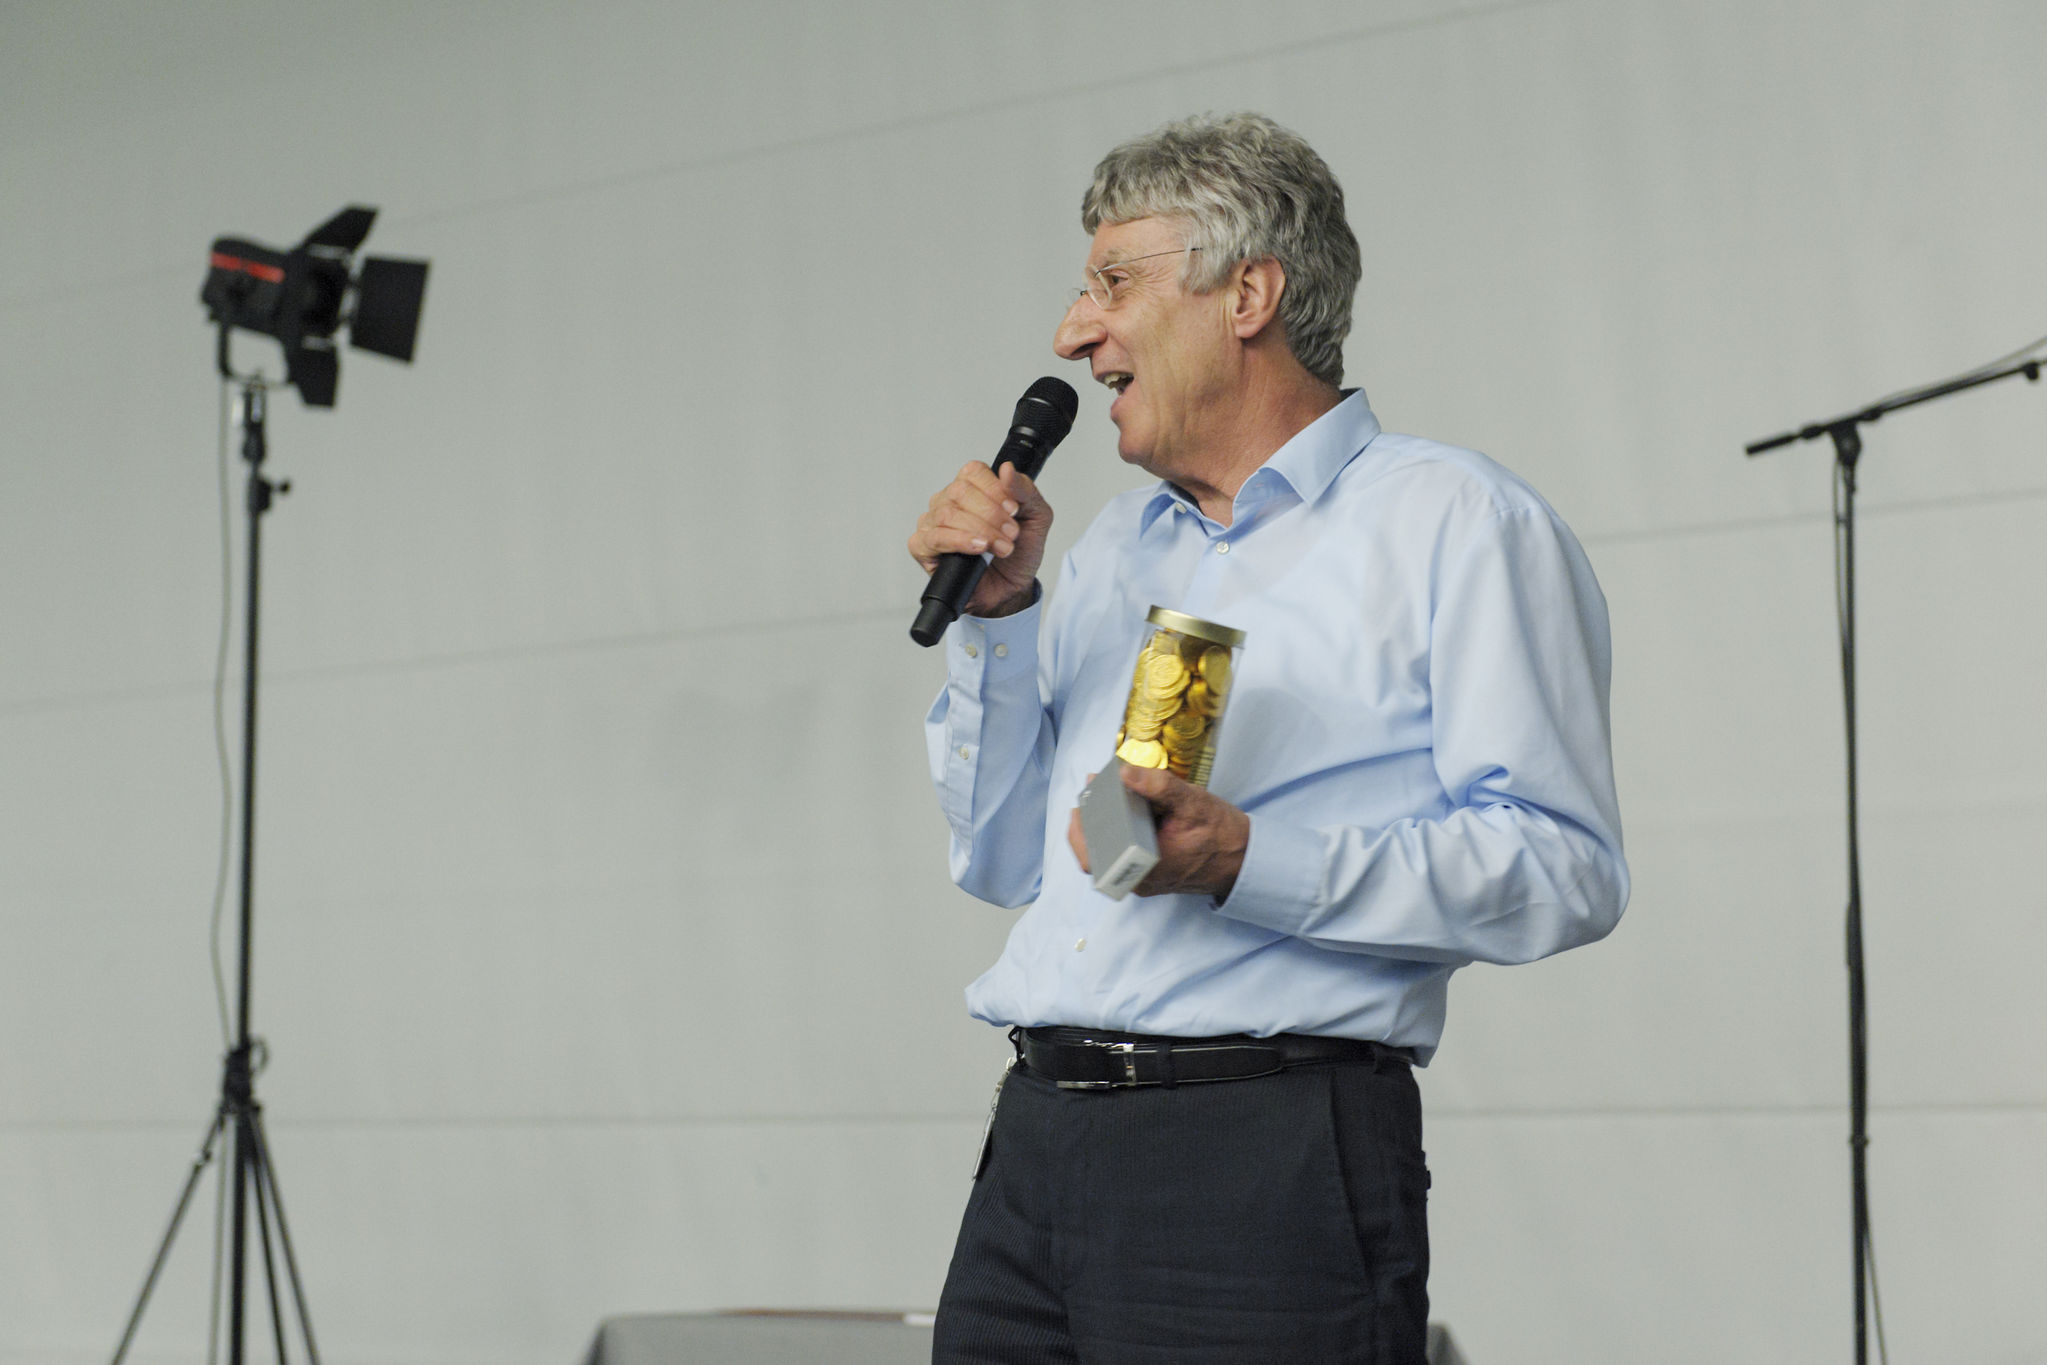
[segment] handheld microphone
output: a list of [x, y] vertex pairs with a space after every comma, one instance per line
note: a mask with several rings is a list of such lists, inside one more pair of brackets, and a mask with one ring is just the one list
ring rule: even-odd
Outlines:
[[[1077, 412], [1078, 398], [1072, 386], [1055, 377], [1044, 377], [1033, 383], [1016, 406], [1010, 430], [992, 466], [998, 472], [1004, 464], [1012, 464], [1034, 481], [1053, 449], [1067, 436]], [[919, 646], [933, 646], [964, 608], [986, 568], [988, 556], [959, 553], [943, 553], [923, 592], [919, 611], [909, 633]]]

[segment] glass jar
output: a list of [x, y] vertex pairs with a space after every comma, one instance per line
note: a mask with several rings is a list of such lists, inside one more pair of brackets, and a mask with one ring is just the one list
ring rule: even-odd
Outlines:
[[1148, 613], [1146, 638], [1137, 658], [1123, 724], [1116, 736], [1116, 757], [1131, 766], [1165, 768], [1197, 786], [1206, 786], [1213, 763], [1216, 743], [1232, 685], [1238, 652], [1246, 637], [1242, 631], [1155, 605]]

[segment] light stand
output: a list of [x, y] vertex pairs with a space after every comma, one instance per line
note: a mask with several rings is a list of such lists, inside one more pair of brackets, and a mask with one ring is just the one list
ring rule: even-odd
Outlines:
[[[220, 1178], [232, 1181], [227, 1300], [229, 1365], [243, 1365], [245, 1348], [250, 1210], [252, 1206], [267, 1288], [277, 1361], [286, 1362], [286, 1325], [280, 1297], [276, 1251], [281, 1248], [305, 1353], [312, 1365], [319, 1359], [253, 1080], [267, 1049], [250, 1034], [254, 834], [262, 524], [276, 497], [289, 492], [289, 483], [273, 483], [265, 476], [267, 383], [263, 378], [234, 376], [228, 362], [228, 324], [221, 324], [219, 366], [222, 377], [241, 384], [243, 458], [248, 465], [246, 598], [243, 706], [243, 774], [240, 855], [240, 914], [237, 1023], [234, 1041], [224, 1061], [220, 1099], [112, 1362], [123, 1361], [203, 1172], [213, 1162], [221, 1135], [231, 1136], [231, 1157]], [[216, 1235], [214, 1283], [218, 1286], [222, 1248]]]
[[[1883, 400], [1862, 410], [1747, 445], [1746, 454], [1752, 457], [1798, 441], [1829, 437], [1835, 449], [1834, 517], [1840, 650], [1846, 730], [1847, 890], [1845, 948], [1848, 975], [1851, 1187], [1856, 1365], [1867, 1365], [1869, 1312], [1876, 1276], [1870, 1224], [1867, 1172], [1867, 1014], [1859, 841], [1859, 792], [1856, 693], [1854, 515], [1857, 465], [1862, 451], [1861, 428], [1891, 412], [2019, 374], [2037, 383], [2043, 361], [2034, 360], [1972, 373]], [[1875, 1313], [1879, 1346], [1883, 1340], [1879, 1300]]]
[[217, 367], [222, 380], [240, 384], [244, 459], [248, 466], [238, 1016], [223, 1068], [220, 1099], [112, 1361], [123, 1362], [187, 1210], [223, 1134], [231, 1135], [231, 1172], [222, 1168], [222, 1203], [232, 1205], [231, 1228], [216, 1226], [210, 1362], [217, 1348], [223, 1251], [230, 1266], [226, 1291], [230, 1365], [244, 1363], [251, 1210], [265, 1274], [276, 1360], [285, 1365], [287, 1331], [276, 1258], [281, 1249], [301, 1338], [311, 1365], [319, 1359], [254, 1083], [268, 1050], [250, 1031], [256, 757], [262, 524], [276, 497], [289, 492], [289, 482], [273, 483], [265, 476], [267, 382], [261, 375], [237, 376], [230, 362], [231, 331], [238, 327], [272, 336], [283, 348], [287, 379], [309, 408], [334, 406], [340, 368], [333, 337], [346, 325], [350, 346], [410, 363], [430, 264], [420, 260], [366, 257], [358, 271], [350, 258], [371, 229], [378, 210], [360, 205], [347, 207], [311, 231], [298, 246], [284, 251], [241, 238], [215, 239], [200, 297], [218, 331]]

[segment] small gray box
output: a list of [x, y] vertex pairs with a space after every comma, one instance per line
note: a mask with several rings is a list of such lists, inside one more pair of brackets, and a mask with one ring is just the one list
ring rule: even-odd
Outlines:
[[1125, 765], [1120, 759], [1112, 759], [1110, 766], [1095, 776], [1082, 791], [1079, 802], [1082, 830], [1092, 867], [1094, 887], [1114, 900], [1122, 900], [1158, 862], [1155, 827], [1148, 802], [1122, 785], [1121, 774]]

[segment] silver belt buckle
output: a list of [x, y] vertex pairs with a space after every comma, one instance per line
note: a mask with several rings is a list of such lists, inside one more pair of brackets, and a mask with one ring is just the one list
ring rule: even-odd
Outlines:
[[1136, 1087], [1140, 1084], [1135, 1063], [1136, 1044], [1128, 1042], [1102, 1043], [1087, 1041], [1079, 1045], [1099, 1048], [1120, 1055], [1125, 1075], [1123, 1079], [1075, 1081], [1055, 1081], [1056, 1088], [1078, 1090], [1093, 1090]]

